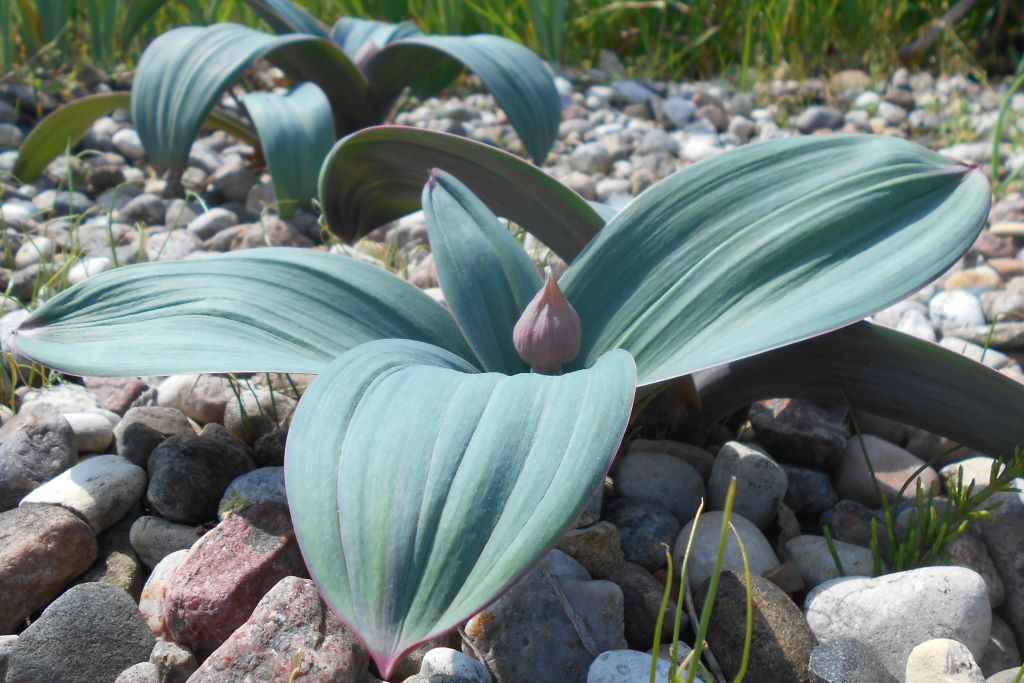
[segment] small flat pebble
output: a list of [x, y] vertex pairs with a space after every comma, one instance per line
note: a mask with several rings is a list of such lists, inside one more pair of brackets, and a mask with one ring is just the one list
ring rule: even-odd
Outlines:
[[103, 453], [113, 441], [113, 428], [109, 420], [104, 415], [93, 412], [86, 413], [65, 413], [64, 417], [71, 427], [76, 448], [79, 454]]
[[167, 556], [177, 551], [189, 549], [202, 535], [201, 529], [193, 525], [178, 524], [159, 517], [151, 516], [141, 516], [132, 525], [130, 532], [130, 542], [144, 564], [152, 569]]
[[809, 680], [814, 683], [902, 683], [902, 678], [898, 679], [890, 673], [867, 646], [856, 640], [847, 638], [841, 638], [823, 643], [812, 651], [809, 662]]
[[480, 662], [454, 649], [441, 647], [429, 650], [424, 656], [422, 660], [420, 673], [424, 675], [438, 675], [460, 677], [470, 683], [490, 683], [492, 679], [486, 667]]
[[618, 498], [608, 507], [608, 520], [618, 528], [621, 548], [627, 561], [636, 563], [651, 571], [655, 571], [666, 566], [666, 546], [671, 547], [681, 530], [680, 522], [667, 510], [657, 506], [638, 502], [627, 498]]
[[[826, 539], [822, 536], [802, 535], [787, 541], [785, 547], [796, 564], [807, 587], [812, 588], [840, 576]], [[872, 576], [873, 555], [869, 549], [840, 541], [834, 539], [833, 544], [845, 576]]]
[[[903, 491], [903, 500], [913, 500], [916, 495], [916, 482], [920, 482], [926, 495], [930, 492], [936, 493], [940, 491], [939, 477], [934, 469], [926, 466], [920, 473], [914, 476], [920, 467], [925, 466], [925, 462], [902, 448], [870, 434], [866, 434], [861, 437], [853, 436], [848, 439], [846, 456], [833, 475], [833, 481], [839, 496], [860, 502], [870, 507], [881, 507], [879, 491], [890, 501], [895, 501], [901, 489], [908, 480], [915, 477]], [[874, 471], [874, 480], [866, 464], [864, 448]]]
[[[650, 679], [650, 671], [652, 655], [645, 652], [630, 650], [616, 650], [602, 653], [596, 658], [589, 668], [586, 679], [587, 683], [647, 683]], [[665, 660], [658, 658], [655, 679], [656, 683], [668, 683], [670, 663]]]
[[67, 508], [85, 520], [95, 533], [99, 533], [118, 521], [141, 497], [146, 487], [146, 472], [117, 455], [98, 455], [83, 460], [33, 491], [21, 501], [20, 506], [47, 503]]

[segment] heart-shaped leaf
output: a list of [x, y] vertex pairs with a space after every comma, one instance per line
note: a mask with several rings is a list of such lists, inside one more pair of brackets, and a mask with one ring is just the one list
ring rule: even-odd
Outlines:
[[293, 521], [306, 564], [326, 600], [364, 642], [386, 679], [399, 658], [415, 645], [453, 629], [495, 599], [548, 550], [573, 521], [601, 481], [625, 429], [633, 399], [634, 365], [627, 352], [611, 351], [589, 369], [561, 376], [478, 374], [454, 355], [424, 344], [394, 340], [365, 343], [336, 360], [307, 389], [293, 416], [285, 459], [285, 475]]
[[496, 215], [509, 219], [529, 231], [566, 261], [571, 261], [604, 225], [604, 220], [583, 198], [530, 163], [496, 148], [453, 135], [421, 129], [395, 126], [380, 126], [356, 132], [338, 143], [325, 160], [320, 179], [320, 199], [330, 230], [349, 242], [382, 225], [419, 209], [422, 190], [431, 168], [443, 169], [465, 183]]
[[[407, 87], [439, 70], [454, 75], [453, 63], [464, 67], [480, 78], [507, 116], [534, 161], [543, 163], [557, 136], [561, 117], [561, 101], [550, 72], [541, 60], [527, 48], [511, 40], [494, 35], [454, 36], [419, 35], [391, 42], [369, 59], [364, 68], [378, 106], [382, 110]], [[431, 90], [437, 91], [445, 84], [443, 79], [432, 79]]]
[[124, 267], [95, 276], [47, 301], [22, 324], [15, 339], [18, 351], [44, 364], [72, 374], [104, 376], [128, 376], [204, 372], [234, 372], [267, 371], [317, 373], [343, 352], [369, 340], [396, 338], [416, 339], [450, 349], [464, 358], [474, 358], [447, 310], [407, 282], [373, 266], [344, 257], [299, 249], [269, 248], [247, 250], [201, 259], [155, 262]]
[[481, 201], [451, 175], [439, 171], [432, 174], [423, 192], [423, 209], [439, 281], [447, 302], [460, 328], [485, 370], [512, 374], [529, 370], [513, 346], [513, 329], [522, 312], [543, 284], [537, 269], [518, 242]]
[[1017, 447], [1024, 448], [1024, 385], [946, 348], [870, 323], [862, 322], [805, 341], [697, 373], [695, 378], [707, 422], [713, 422], [758, 399], [801, 396], [840, 404], [848, 400], [853, 407], [877, 413], [934, 432], [991, 455], [1009, 457]]
[[164, 33], [149, 45], [140, 59], [133, 84], [131, 103], [132, 115], [147, 153], [152, 161], [164, 168], [180, 172], [185, 168], [192, 143], [203, 120], [224, 92], [254, 60], [263, 56], [298, 81], [312, 81], [321, 87], [331, 104], [336, 134], [341, 135], [378, 121], [365, 79], [340, 48], [328, 39], [301, 34], [276, 36], [233, 24], [218, 24], [204, 28], [182, 27]]
[[297, 208], [316, 196], [319, 169], [335, 141], [330, 103], [319, 87], [312, 83], [304, 83], [283, 96], [273, 93], [252, 93], [245, 96], [244, 103], [258, 132], [263, 152], [271, 171], [277, 197], [279, 214], [285, 218]]
[[798, 341], [852, 323], [912, 293], [945, 270], [971, 245], [987, 217], [990, 200], [989, 185], [981, 172], [906, 141], [876, 136], [829, 135], [784, 139], [747, 146], [694, 165], [657, 184], [615, 215], [559, 281], [582, 320], [583, 343], [576, 367], [585, 367], [607, 349], [624, 348], [637, 360], [640, 385], [651, 384]]

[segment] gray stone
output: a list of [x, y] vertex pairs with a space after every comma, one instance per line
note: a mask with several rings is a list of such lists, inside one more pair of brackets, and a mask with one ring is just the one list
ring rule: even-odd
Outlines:
[[126, 668], [136, 663], [147, 661], [155, 642], [133, 600], [126, 592], [109, 584], [91, 583], [74, 586], [50, 605], [35, 622], [22, 632], [10, 653], [6, 683], [27, 683], [31, 681], [60, 681], [64, 683], [93, 683], [104, 680], [113, 680]]
[[[562, 552], [556, 550], [550, 552], [535, 569], [521, 579], [505, 594], [470, 620], [465, 629], [474, 650], [485, 659], [498, 679], [504, 681], [547, 681], [554, 671], [564, 680], [584, 680], [592, 662], [600, 652], [626, 648], [623, 632], [623, 595], [618, 586], [608, 581], [588, 581], [586, 570]], [[567, 608], [575, 612], [575, 619], [590, 644], [585, 644], [566, 612]]]
[[965, 567], [974, 570], [982, 576], [987, 586], [990, 603], [993, 608], [1000, 606], [1004, 601], [1005, 597], [1004, 583], [995, 567], [993, 560], [980, 534], [976, 528], [970, 527], [966, 531], [945, 545], [945, 553], [948, 557], [948, 564]]
[[[645, 652], [633, 650], [614, 650], [603, 653], [596, 658], [589, 668], [586, 679], [587, 683], [647, 683], [650, 679], [650, 670], [652, 655]], [[655, 682], [660, 683], [668, 683], [670, 662], [659, 658], [656, 667]], [[697, 681], [703, 680], [697, 677]]]
[[649, 453], [630, 451], [618, 462], [613, 472], [614, 489], [617, 495], [653, 505], [664, 506], [683, 524], [692, 518], [700, 502], [705, 496], [705, 486], [700, 474], [692, 467], [680, 459], [664, 453]]
[[748, 416], [757, 435], [757, 439], [772, 456], [781, 462], [810, 468], [829, 470], [838, 465], [845, 455], [847, 438], [846, 408], [827, 406], [801, 399], [770, 399], [755, 402], [751, 406]]
[[210, 178], [210, 185], [221, 191], [228, 201], [245, 202], [251, 189], [258, 181], [258, 175], [247, 166], [241, 156], [233, 155], [226, 158], [224, 162]]
[[848, 577], [832, 580], [818, 586], [806, 596], [805, 607], [807, 620], [818, 639], [823, 642], [840, 638], [853, 638], [867, 645], [894, 677], [902, 678], [910, 652], [923, 641], [938, 637], [947, 637], [963, 643], [974, 652], [981, 654], [987, 645], [991, 626], [991, 610], [984, 581], [976, 572], [962, 567], [927, 567], [873, 578]]
[[[648, 648], [654, 641], [657, 622], [660, 613], [664, 590], [664, 586], [641, 566], [631, 563], [622, 563], [609, 579], [619, 586], [624, 595], [624, 631], [626, 640], [630, 647], [639, 648]], [[661, 635], [662, 641], [671, 640], [674, 616], [668, 614]], [[685, 610], [681, 615], [680, 628], [685, 628], [688, 622]]]
[[156, 666], [149, 662], [141, 662], [126, 669], [115, 679], [114, 683], [162, 683], [159, 671]]
[[269, 501], [287, 504], [283, 467], [266, 467], [256, 469], [240, 476], [232, 481], [228, 486], [218, 508], [218, 516], [222, 520], [226, 513], [235, 512], [257, 503]]
[[905, 683], [985, 683], [985, 677], [968, 648], [955, 640], [939, 638], [926, 641], [915, 647], [910, 654], [906, 668]]
[[988, 644], [983, 655], [977, 662], [985, 675], [990, 676], [1008, 668], [1022, 666], [1021, 654], [1012, 631], [1007, 623], [996, 614], [992, 614], [992, 626]]
[[[712, 574], [716, 559], [724, 512], [711, 511], [701, 515], [693, 541], [686, 579], [692, 588], [698, 587]], [[757, 526], [740, 515], [733, 513], [729, 521], [743, 542], [751, 573], [755, 575], [763, 575], [778, 568], [780, 563], [771, 545]], [[723, 571], [743, 571], [744, 561], [734, 534], [729, 534], [722, 565]], [[675, 566], [681, 567], [693, 525], [692, 520], [682, 530], [677, 538], [673, 553]]]
[[137, 602], [139, 598], [149, 570], [142, 564], [130, 543], [130, 529], [136, 518], [133, 510], [118, 522], [97, 536], [98, 558], [89, 569], [77, 579], [76, 583], [98, 582], [111, 584], [124, 590]]
[[681, 459], [699, 472], [702, 479], [706, 481], [710, 476], [714, 461], [714, 456], [705, 449], [686, 443], [669, 440], [636, 439], [629, 444], [629, 452], [665, 453]]
[[6, 151], [18, 149], [24, 140], [24, 135], [20, 129], [15, 125], [11, 123], [0, 123], [0, 150]]
[[424, 675], [437, 675], [459, 677], [469, 683], [490, 683], [492, 679], [486, 667], [480, 662], [452, 648], [439, 647], [429, 650], [423, 657], [420, 673]]
[[64, 417], [72, 429], [76, 449], [79, 454], [98, 453], [104, 452], [113, 440], [113, 428], [109, 419], [100, 413], [87, 412], [89, 413], [65, 413]]
[[929, 302], [929, 313], [932, 320], [942, 325], [985, 325], [985, 316], [981, 305], [976, 295], [964, 290], [938, 292]]
[[297, 401], [279, 391], [272, 391], [266, 386], [241, 387], [238, 398], [234, 397], [227, 401], [224, 412], [224, 427], [232, 434], [248, 444], [252, 444], [263, 435], [276, 429], [287, 429]]
[[907, 110], [900, 106], [887, 101], [881, 101], [878, 106], [878, 114], [889, 126], [897, 126], [906, 120], [908, 114]]
[[77, 462], [77, 452], [74, 445], [74, 434], [66, 419], [51, 409], [41, 407], [30, 410], [23, 410], [0, 427], [0, 512], [17, 506], [21, 499], [37, 487], [73, 465]]
[[158, 640], [152, 651], [149, 661], [155, 665], [161, 676], [161, 683], [185, 683], [198, 668], [198, 664], [193, 654], [188, 648], [169, 641]]
[[209, 239], [222, 230], [237, 225], [241, 222], [236, 212], [220, 207], [214, 207], [198, 216], [188, 223], [187, 229], [190, 234], [201, 240]]
[[1001, 608], [1001, 614], [1013, 631], [1019, 643], [1024, 643], [1024, 494], [1007, 494], [1002, 499], [1002, 503], [991, 512], [991, 518], [978, 524], [992, 559], [1004, 585], [1005, 595], [1004, 602]]
[[832, 107], [820, 106], [816, 105], [807, 108], [796, 118], [795, 125], [801, 132], [806, 134], [823, 129], [834, 129], [839, 127], [842, 123], [843, 116], [841, 112]]
[[986, 346], [952, 336], [948, 334], [939, 342], [944, 347], [994, 369], [1000, 369], [1010, 364], [1012, 360], [1009, 356], [994, 349]]
[[603, 146], [597, 143], [586, 143], [575, 148], [571, 154], [569, 160], [573, 169], [588, 175], [594, 175], [606, 173], [610, 170], [612, 161], [610, 154]]
[[133, 161], [141, 161], [145, 156], [145, 150], [142, 144], [140, 136], [135, 129], [129, 128], [122, 128], [113, 133], [111, 139], [114, 145], [123, 156]]
[[856, 640], [847, 637], [822, 643], [812, 651], [809, 663], [809, 680], [813, 683], [900, 683], [902, 678], [898, 679], [890, 673], [867, 646]]
[[53, 386], [30, 390], [26, 392], [22, 399], [20, 412], [24, 412], [39, 406], [46, 406], [62, 414], [86, 412], [97, 412], [100, 407], [98, 400], [89, 390], [80, 385], [68, 383], [62, 383]]
[[166, 203], [161, 197], [150, 193], [143, 193], [133, 198], [123, 207], [115, 213], [115, 220], [129, 224], [142, 223], [146, 225], [159, 225], [163, 223], [166, 209]]
[[182, 563], [188, 554], [188, 550], [178, 550], [168, 555], [159, 562], [153, 569], [143, 588], [139, 601], [139, 610], [152, 634], [161, 639], [170, 640], [171, 636], [166, 620], [167, 592], [170, 587], [174, 572]]
[[662, 112], [664, 116], [675, 128], [683, 128], [691, 119], [697, 108], [695, 104], [689, 100], [677, 97], [670, 97], [665, 100]]
[[82, 214], [92, 209], [93, 201], [86, 195], [79, 192], [47, 190], [33, 198], [33, 203], [42, 212], [50, 212], [59, 216], [69, 216]]
[[[749, 589], [753, 610], [753, 624], [749, 662], [750, 670], [757, 672], [757, 680], [766, 683], [794, 683], [808, 680], [808, 663], [811, 652], [818, 645], [814, 635], [803, 618], [799, 608], [783, 590], [767, 579], [752, 574]], [[737, 675], [741, 666], [746, 628], [748, 591], [743, 572], [729, 571], [721, 574], [706, 639], [727, 678], [731, 679]], [[697, 604], [703, 604], [708, 593], [709, 579], [695, 597]]]
[[626, 561], [621, 546], [618, 528], [608, 522], [600, 521], [586, 527], [568, 530], [557, 543], [556, 547], [572, 557], [583, 565], [593, 577], [600, 579], [608, 578]]
[[[838, 578], [840, 574], [825, 538], [821, 536], [803, 535], [786, 541], [785, 547], [796, 565], [807, 587], [812, 588], [832, 579]], [[845, 576], [868, 576], [872, 575], [873, 557], [869, 549], [834, 539], [833, 544], [840, 561]]]
[[161, 382], [157, 390], [157, 405], [178, 410], [187, 417], [203, 424], [222, 421], [226, 404], [233, 397], [228, 380], [219, 376], [190, 374], [188, 375], [173, 375]]
[[14, 267], [17, 269], [22, 269], [40, 262], [51, 260], [54, 250], [54, 243], [50, 238], [43, 236], [31, 237], [22, 244], [17, 250], [14, 257]]
[[201, 529], [193, 525], [176, 524], [160, 517], [142, 516], [133, 523], [130, 532], [130, 542], [142, 562], [149, 568], [153, 568], [167, 556], [177, 551], [190, 549], [202, 534]]
[[736, 441], [730, 441], [723, 445], [717, 454], [708, 485], [708, 496], [711, 509], [724, 509], [731, 478], [736, 477], [736, 492], [733, 510], [764, 529], [776, 518], [778, 505], [787, 490], [787, 481], [785, 472], [773, 458], [756, 446]]
[[98, 455], [83, 460], [33, 491], [21, 501], [20, 505], [45, 504], [59, 505], [75, 513], [89, 524], [94, 533], [98, 534], [122, 518], [141, 497], [146, 487], [146, 474], [143, 469], [116, 455]]
[[619, 498], [612, 502], [608, 509], [608, 520], [618, 528], [621, 547], [626, 560], [640, 565], [651, 572], [666, 567], [666, 546], [671, 548], [681, 529], [679, 521], [668, 511], [660, 507], [639, 502], [626, 498]]
[[680, 147], [678, 142], [670, 135], [666, 132], [661, 130], [656, 129], [647, 132], [641, 140], [637, 148], [637, 154], [644, 154], [662, 153], [674, 156], [678, 155]]

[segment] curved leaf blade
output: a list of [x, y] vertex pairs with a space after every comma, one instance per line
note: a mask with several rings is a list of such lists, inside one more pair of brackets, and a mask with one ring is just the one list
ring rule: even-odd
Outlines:
[[254, 93], [246, 95], [243, 101], [260, 137], [263, 153], [270, 168], [277, 196], [279, 214], [284, 217], [289, 216], [297, 206], [305, 204], [316, 196], [319, 167], [335, 142], [330, 103], [319, 86], [306, 82], [284, 95], [273, 93]]
[[1006, 457], [1012, 456], [1016, 447], [1024, 447], [1024, 423], [1021, 419], [1021, 408], [1024, 404], [1024, 386], [1002, 374], [943, 347], [872, 323], [862, 322], [805, 341], [697, 373], [695, 378], [708, 424], [758, 399], [797, 396], [836, 403], [848, 400], [855, 407], [877, 413], [947, 437], [985, 453]]
[[[561, 102], [551, 74], [543, 62], [527, 48], [506, 38], [491, 35], [449, 36], [422, 35], [391, 42], [368, 60], [364, 67], [373, 93], [382, 109], [410, 85], [454, 61], [478, 76], [503, 110], [531, 156], [537, 164], [543, 162], [557, 137], [561, 116]], [[434, 89], [444, 86], [439, 82]]]
[[419, 209], [422, 190], [431, 168], [440, 168], [460, 179], [497, 215], [508, 219], [532, 233], [562, 258], [570, 262], [604, 225], [604, 220], [584, 199], [536, 167], [513, 155], [490, 146], [445, 133], [401, 126], [381, 126], [359, 131], [338, 142], [325, 161], [320, 176], [320, 200], [329, 227], [340, 238], [351, 241], [386, 223]]
[[341, 17], [330, 30], [330, 38], [342, 48], [350, 58], [354, 61], [397, 40], [423, 34], [412, 21], [396, 23], [350, 17]]
[[366, 341], [391, 338], [415, 339], [444, 347], [465, 358], [474, 358], [447, 310], [408, 283], [380, 269], [347, 258], [300, 249], [272, 248], [247, 250], [207, 258], [147, 263], [124, 267], [93, 277], [46, 302], [19, 327], [15, 343], [20, 352], [46, 365], [77, 375], [124, 376], [202, 372], [241, 372], [264, 371], [317, 373], [336, 357]]
[[461, 183], [449, 174], [440, 171], [432, 174], [423, 192], [423, 209], [430, 243], [442, 291], [456, 321], [485, 370], [509, 373], [525, 372], [530, 369], [520, 357], [513, 343], [513, 330], [522, 312], [543, 284], [536, 267], [509, 231], [499, 223], [497, 217]]
[[493, 600], [536, 562], [570, 525], [606, 472], [628, 421], [633, 395], [634, 366], [627, 352], [612, 351], [587, 370], [561, 376], [477, 374], [452, 354], [423, 344], [392, 340], [365, 344], [339, 358], [308, 388], [294, 414], [286, 454], [285, 476], [296, 534], [307, 565], [326, 600], [364, 642], [386, 679], [401, 656], [416, 645], [452, 629]]
[[[52, 161], [78, 142], [98, 119], [117, 109], [129, 107], [130, 101], [130, 92], [113, 92], [89, 95], [61, 106], [38, 122], [21, 146], [12, 172], [14, 176], [25, 182], [30, 182], [39, 176]], [[219, 112], [214, 111], [209, 114], [204, 124], [222, 130], [244, 142], [257, 143], [256, 135], [245, 123]]]
[[314, 17], [303, 9], [288, 0], [244, 0], [277, 34], [292, 33], [300, 33], [324, 38], [328, 37], [326, 28]]
[[153, 162], [171, 171], [182, 171], [187, 164], [188, 152], [202, 122], [223, 93], [256, 58], [265, 57], [298, 81], [311, 81], [320, 86], [331, 103], [336, 134], [341, 134], [368, 125], [377, 119], [364, 78], [342, 51], [329, 40], [301, 34], [276, 36], [233, 24], [219, 24], [205, 28], [181, 27], [164, 33], [150, 44], [140, 59], [132, 89], [131, 107], [133, 118], [148, 155]]
[[905, 141], [883, 137], [834, 135], [784, 139], [744, 147], [685, 169], [640, 196], [612, 219], [559, 282], [583, 321], [583, 344], [577, 367], [584, 367], [608, 348], [625, 348], [637, 359], [640, 385], [651, 384], [798, 341], [857, 321], [913, 292], [945, 270], [969, 247], [983, 225], [990, 203], [989, 185], [981, 173]]
[[81, 138], [97, 119], [117, 109], [127, 107], [130, 99], [129, 93], [115, 92], [89, 95], [71, 102], [60, 107], [39, 121], [22, 143], [11, 174], [25, 182], [30, 182], [39, 176], [51, 162]]

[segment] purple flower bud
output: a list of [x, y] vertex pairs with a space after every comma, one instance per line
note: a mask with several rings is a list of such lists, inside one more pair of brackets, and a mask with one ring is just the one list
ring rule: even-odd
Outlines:
[[564, 295], [550, 269], [546, 269], [546, 280], [542, 288], [524, 310], [513, 331], [513, 342], [521, 358], [538, 373], [557, 374], [563, 365], [570, 362], [578, 355], [581, 342], [581, 323], [576, 312]]

